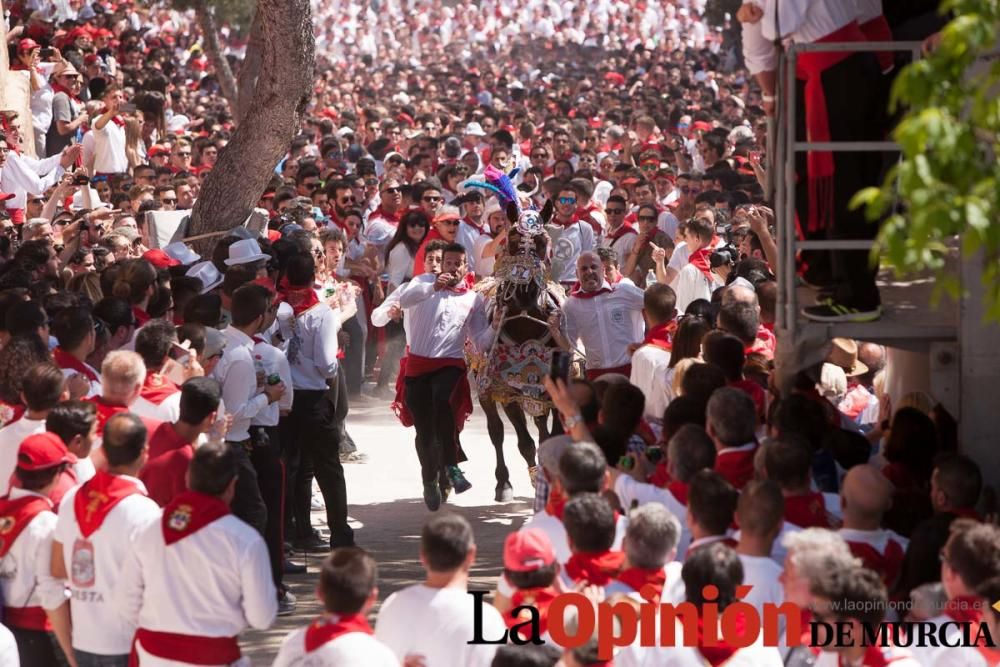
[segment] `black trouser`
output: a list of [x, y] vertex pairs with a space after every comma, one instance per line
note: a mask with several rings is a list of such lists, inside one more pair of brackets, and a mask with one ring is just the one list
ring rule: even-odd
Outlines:
[[263, 534], [268, 549], [274, 583], [277, 589], [281, 587], [283, 575], [283, 512], [285, 489], [285, 473], [280, 454], [279, 432], [277, 427], [251, 426], [250, 431], [252, 447], [250, 459], [256, 471], [259, 490], [266, 509], [266, 527]]
[[305, 390], [295, 389], [292, 412], [283, 422], [284, 430], [283, 435], [287, 459], [291, 506], [297, 537], [306, 537], [311, 530], [310, 514], [311, 492], [311, 480], [314, 474], [325, 502], [331, 547], [354, 545], [353, 531], [347, 523], [347, 504], [344, 472], [339, 457], [339, 446], [342, 433], [337, 424], [336, 410], [326, 390]]
[[451, 397], [464, 372], [461, 368], [445, 367], [430, 373], [406, 378], [406, 403], [412, 416], [417, 434], [415, 443], [422, 470], [422, 479], [425, 484], [438, 481], [438, 474], [442, 466], [456, 465], [458, 456], [457, 433], [454, 413], [451, 404]]
[[365, 355], [365, 340], [361, 322], [359, 317], [355, 316], [346, 321], [343, 325], [343, 330], [348, 334], [350, 339], [344, 350], [345, 355], [341, 365], [346, 373], [347, 389], [350, 394], [360, 394], [364, 379]]
[[334, 415], [335, 425], [339, 433], [339, 453], [348, 454], [357, 450], [357, 446], [346, 430], [346, 420], [349, 410], [349, 402], [345, 368], [340, 365], [336, 376], [327, 391], [327, 395], [334, 408]]
[[17, 646], [21, 666], [44, 666], [65, 664], [62, 651], [58, 649], [54, 636], [47, 632], [40, 630], [31, 630], [7, 626], [14, 636]]
[[401, 322], [391, 321], [385, 326], [385, 337], [386, 341], [385, 352], [380, 364], [380, 370], [377, 382], [377, 387], [387, 387], [392, 381], [399, 368], [399, 362], [405, 351], [406, 342], [404, 329]]
[[[859, 53], [851, 56], [822, 72], [821, 78], [825, 95], [831, 141], [878, 141], [883, 139], [886, 128], [885, 87], [876, 58], [872, 53]], [[867, 220], [864, 209], [851, 210], [849, 204], [853, 196], [864, 187], [878, 185], [883, 158], [879, 153], [834, 151], [833, 203], [829, 225], [824, 229], [808, 230], [809, 192], [807, 153], [796, 153], [796, 172], [798, 176], [795, 195], [798, 218], [806, 238], [816, 240], [865, 240], [875, 238], [879, 226]], [[843, 304], [863, 309], [879, 305], [880, 301], [876, 281], [877, 267], [869, 261], [870, 252], [862, 251], [807, 252], [802, 254], [810, 268], [807, 277], [811, 282], [828, 283], [833, 287], [835, 300]], [[804, 81], [798, 80], [796, 88], [796, 132], [798, 141], [806, 141]]]
[[250, 458], [251, 440], [226, 442], [235, 451], [238, 465], [238, 474], [234, 497], [230, 507], [233, 514], [253, 527], [264, 537], [266, 532], [268, 511], [261, 493], [257, 472]]

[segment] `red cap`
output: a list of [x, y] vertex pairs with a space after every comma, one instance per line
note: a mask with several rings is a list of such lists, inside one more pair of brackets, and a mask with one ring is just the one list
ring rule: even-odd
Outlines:
[[595, 116], [588, 120], [588, 124], [590, 128], [595, 129], [599, 129], [603, 127], [603, 123], [600, 117]]
[[159, 155], [170, 155], [170, 149], [163, 145], [158, 144], [154, 144], [148, 149], [147, 153], [147, 157], [155, 157]]
[[39, 434], [32, 435], [24, 439], [19, 446], [17, 460], [17, 467], [22, 470], [29, 471], [35, 471], [44, 470], [65, 463], [73, 463], [75, 459], [68, 451], [65, 445], [59, 436], [50, 432], [44, 432]]
[[14, 193], [0, 192], [0, 202], [4, 202], [14, 198], [17, 195]]
[[84, 64], [89, 65], [98, 62], [99, 58], [98, 58], [97, 54], [92, 53], [84, 56]]
[[171, 257], [164, 251], [160, 249], [151, 249], [142, 254], [142, 258], [148, 261], [155, 267], [159, 269], [164, 269], [182, 265], [179, 261]]
[[28, 52], [40, 47], [41, 45], [34, 40], [30, 38], [25, 38], [20, 40], [18, 44], [18, 52], [21, 53]]
[[552, 564], [555, 560], [555, 553], [549, 537], [541, 529], [530, 528], [508, 534], [504, 543], [503, 560], [505, 569], [518, 572], [531, 572]]
[[713, 129], [711, 124], [707, 122], [703, 121], [696, 121], [691, 125], [691, 129], [697, 131], [705, 131], [707, 132]]
[[615, 72], [607, 72], [604, 77], [605, 81], [607, 81], [616, 85], [625, 85], [626, 81], [625, 77], [621, 73]]

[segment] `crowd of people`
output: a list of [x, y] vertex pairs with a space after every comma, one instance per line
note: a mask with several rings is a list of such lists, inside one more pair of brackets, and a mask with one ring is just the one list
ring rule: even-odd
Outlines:
[[[0, 109], [0, 586], [3, 602], [0, 665], [241, 665], [240, 633], [296, 611], [284, 577], [306, 574], [295, 553], [325, 552], [316, 591], [324, 614], [283, 640], [275, 665], [535, 666], [658, 665], [995, 665], [1000, 656], [987, 645], [958, 645], [963, 621], [1000, 637], [1000, 536], [979, 465], [963, 453], [954, 417], [926, 392], [888, 398], [885, 347], [837, 337], [825, 361], [798, 373], [787, 388], [773, 381], [778, 261], [765, 155], [768, 116], [775, 110], [776, 33], [802, 42], [885, 38], [928, 3], [832, 2], [783, 2], [778, 32], [772, 2], [750, 2], [711, 25], [699, 0], [481, 3], [471, 9], [431, 0], [315, 3], [317, 74], [310, 107], [259, 203], [269, 223], [220, 234], [204, 255], [180, 241], [160, 247], [153, 226], [161, 212], [190, 210], [236, 127], [192, 13], [138, 2], [16, 0], [8, 4], [9, 77], [25, 77], [32, 114]], [[545, 272], [561, 302], [545, 334], [574, 359], [569, 375], [544, 378], [557, 434], [538, 447], [533, 514], [505, 539], [503, 554], [477, 552], [472, 525], [441, 506], [483, 480], [465, 476], [459, 433], [473, 408], [466, 355], [489, 351], [503, 321], [482, 290], [518, 232], [509, 206], [476, 183], [509, 173], [518, 207], [547, 209]], [[367, 460], [346, 429], [350, 402], [380, 400], [413, 430], [428, 517], [418, 549], [426, 580], [380, 599], [375, 556], [355, 545], [343, 464]], [[624, 642], [611, 660], [595, 637], [574, 648], [559, 648], [549, 629], [586, 626], [582, 618], [548, 618], [554, 599], [571, 590], [638, 609], [646, 601], [704, 606], [794, 604], [806, 635], [809, 621], [850, 623], [855, 638], [821, 650], [783, 636], [777, 647], [712, 641], [700, 625], [692, 646], [654, 646], [665, 631]], [[816, 140], [871, 138], [886, 128], [879, 106], [894, 65], [868, 53], [804, 61], [802, 131]], [[803, 233], [813, 239], [869, 235], [845, 208], [852, 191], [879, 176], [872, 159], [813, 151], [800, 160], [797, 203]], [[801, 278], [823, 291], [806, 316], [822, 322], [877, 319], [881, 307], [865, 252], [803, 255]], [[864, 646], [861, 627], [889, 620], [927, 621], [949, 638], [949, 646]], [[489, 601], [467, 589], [476, 562], [503, 567]], [[238, 73], [247, 39], [225, 26], [224, 53]], [[323, 533], [311, 525], [317, 507], [327, 514]]]

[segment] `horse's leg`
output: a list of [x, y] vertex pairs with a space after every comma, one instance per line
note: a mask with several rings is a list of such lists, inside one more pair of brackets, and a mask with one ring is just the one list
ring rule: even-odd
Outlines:
[[512, 424], [517, 435], [518, 449], [530, 469], [536, 465], [536, 444], [528, 429], [526, 416], [520, 404], [512, 402], [504, 406], [505, 413]]
[[487, 418], [487, 428], [489, 436], [495, 450], [496, 458], [495, 476], [497, 481], [495, 497], [496, 502], [508, 502], [513, 498], [512, 488], [509, 482], [509, 472], [505, 463], [503, 451], [504, 435], [504, 425], [499, 414], [496, 401], [484, 396], [480, 396], [480, 404]]

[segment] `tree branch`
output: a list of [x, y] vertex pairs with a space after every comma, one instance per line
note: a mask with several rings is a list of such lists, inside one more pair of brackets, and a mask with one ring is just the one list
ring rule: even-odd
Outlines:
[[231, 111], [235, 112], [237, 101], [237, 89], [236, 80], [228, 61], [224, 56], [220, 42], [213, 12], [208, 6], [205, 0], [193, 0], [192, 2], [202, 35], [205, 50], [211, 60], [223, 95], [229, 103]]

